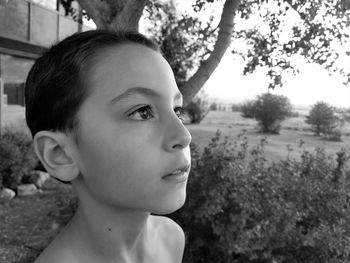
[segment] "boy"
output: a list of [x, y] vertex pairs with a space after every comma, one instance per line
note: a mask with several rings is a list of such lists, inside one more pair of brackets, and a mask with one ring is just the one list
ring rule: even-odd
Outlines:
[[146, 262], [163, 263], [181, 262], [184, 246], [184, 233], [176, 223], [166, 217], [151, 215], [151, 213], [160, 215], [170, 213], [178, 209], [183, 205], [186, 195], [186, 184], [190, 167], [190, 154], [189, 145], [191, 137], [181, 120], [182, 97], [177, 88], [171, 68], [161, 55], [156, 45], [140, 34], [127, 32], [114, 33], [106, 31], [95, 30], [73, 35], [54, 46], [38, 59], [28, 75], [25, 94], [27, 123], [33, 135], [35, 151], [42, 163], [50, 174], [59, 180], [71, 183], [79, 198], [79, 206], [76, 213], [68, 225], [40, 256], [35, 263]]

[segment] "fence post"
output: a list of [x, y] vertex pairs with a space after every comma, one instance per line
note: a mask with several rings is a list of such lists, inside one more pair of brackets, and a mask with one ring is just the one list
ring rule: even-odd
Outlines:
[[4, 95], [4, 83], [3, 79], [0, 78], [0, 140], [2, 137], [2, 131], [3, 115], [3, 110], [4, 98], [3, 93]]

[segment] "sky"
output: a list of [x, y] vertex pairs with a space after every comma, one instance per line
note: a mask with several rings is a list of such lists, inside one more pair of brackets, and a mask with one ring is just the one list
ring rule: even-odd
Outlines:
[[[298, 75], [287, 78], [285, 86], [269, 91], [274, 94], [280, 94], [288, 97], [293, 105], [307, 106], [312, 105], [318, 101], [324, 101], [336, 107], [350, 107], [350, 85], [343, 85], [340, 76], [329, 76], [329, 73], [320, 66], [316, 64], [306, 64], [301, 66], [301, 71]], [[237, 103], [256, 98], [255, 96], [268, 91], [267, 89], [268, 85], [267, 79], [263, 71], [257, 72], [251, 75], [245, 76], [242, 75], [244, 65], [240, 59], [232, 55], [228, 50], [219, 65], [205, 85], [204, 88], [209, 97], [220, 101]]]

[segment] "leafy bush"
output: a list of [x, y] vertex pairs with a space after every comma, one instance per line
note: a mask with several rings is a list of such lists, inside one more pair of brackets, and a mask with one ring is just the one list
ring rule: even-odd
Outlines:
[[334, 108], [325, 102], [318, 102], [314, 104], [309, 112], [309, 114], [306, 118], [305, 122], [311, 125], [313, 130], [316, 135], [321, 135], [321, 133], [326, 134], [324, 135], [330, 134], [332, 133], [335, 128], [336, 128], [338, 119], [337, 118], [335, 114]]
[[33, 149], [32, 142], [31, 138], [26, 134], [19, 131], [15, 131], [5, 130], [0, 141], [0, 187], [6, 187], [16, 189], [17, 185], [20, 184], [22, 179], [25, 174], [30, 172], [36, 165], [38, 161]]
[[332, 141], [337, 141], [337, 142], [341, 141], [341, 138], [342, 134], [340, 130], [341, 129], [335, 129], [333, 130], [327, 134], [325, 136], [326, 139]]
[[210, 110], [213, 111], [217, 111], [218, 107], [216, 103], [214, 101], [209, 107]]
[[242, 104], [232, 104], [231, 108], [232, 112], [241, 112], [242, 110]]
[[184, 228], [187, 238], [184, 263], [210, 262], [233, 263], [231, 262], [256, 263], [274, 262], [279, 263], [320, 262], [349, 262], [350, 258], [349, 240], [350, 236], [350, 184], [345, 171], [349, 161], [349, 151], [341, 150], [334, 159], [327, 155], [323, 149], [317, 149], [313, 152], [302, 151], [299, 159], [287, 159], [277, 163], [268, 163], [263, 152], [266, 140], [262, 139], [259, 145], [249, 147], [246, 137], [241, 135], [236, 142], [221, 138], [218, 132], [209, 145], [200, 153], [198, 145], [192, 144], [192, 168], [188, 186], [188, 196], [184, 207], [171, 216]]
[[196, 123], [200, 123], [208, 113], [209, 111], [208, 100], [207, 96], [204, 92], [200, 92], [186, 107], [185, 110], [190, 120], [190, 123], [194, 124]]
[[288, 98], [284, 96], [280, 95], [276, 95], [269, 93], [265, 93], [258, 96], [254, 101], [250, 101], [246, 103], [242, 106], [242, 116], [248, 118], [255, 118], [258, 122], [261, 132], [268, 133], [279, 133], [281, 126], [280, 124], [283, 120], [292, 115], [292, 107], [290, 102]]
[[242, 117], [247, 118], [255, 118], [255, 108], [254, 101], [248, 101], [244, 103], [243, 104], [241, 107]]

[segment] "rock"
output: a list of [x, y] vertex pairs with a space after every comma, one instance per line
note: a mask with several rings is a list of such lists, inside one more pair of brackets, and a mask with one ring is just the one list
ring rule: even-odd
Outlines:
[[13, 189], [6, 188], [2, 188], [4, 189], [0, 190], [0, 199], [9, 200], [13, 199], [14, 198], [16, 194], [15, 191], [11, 190]]
[[51, 227], [54, 231], [55, 230], [59, 228], [59, 224], [56, 222], [52, 222]]
[[18, 196], [25, 196], [32, 195], [38, 192], [38, 191], [37, 187], [33, 184], [22, 184], [24, 185], [19, 185], [17, 188], [17, 192]]
[[29, 181], [33, 184], [38, 188], [41, 188], [44, 184], [50, 177], [51, 176], [47, 173], [42, 171], [37, 170], [33, 170], [35, 171], [30, 172], [29, 177]]

